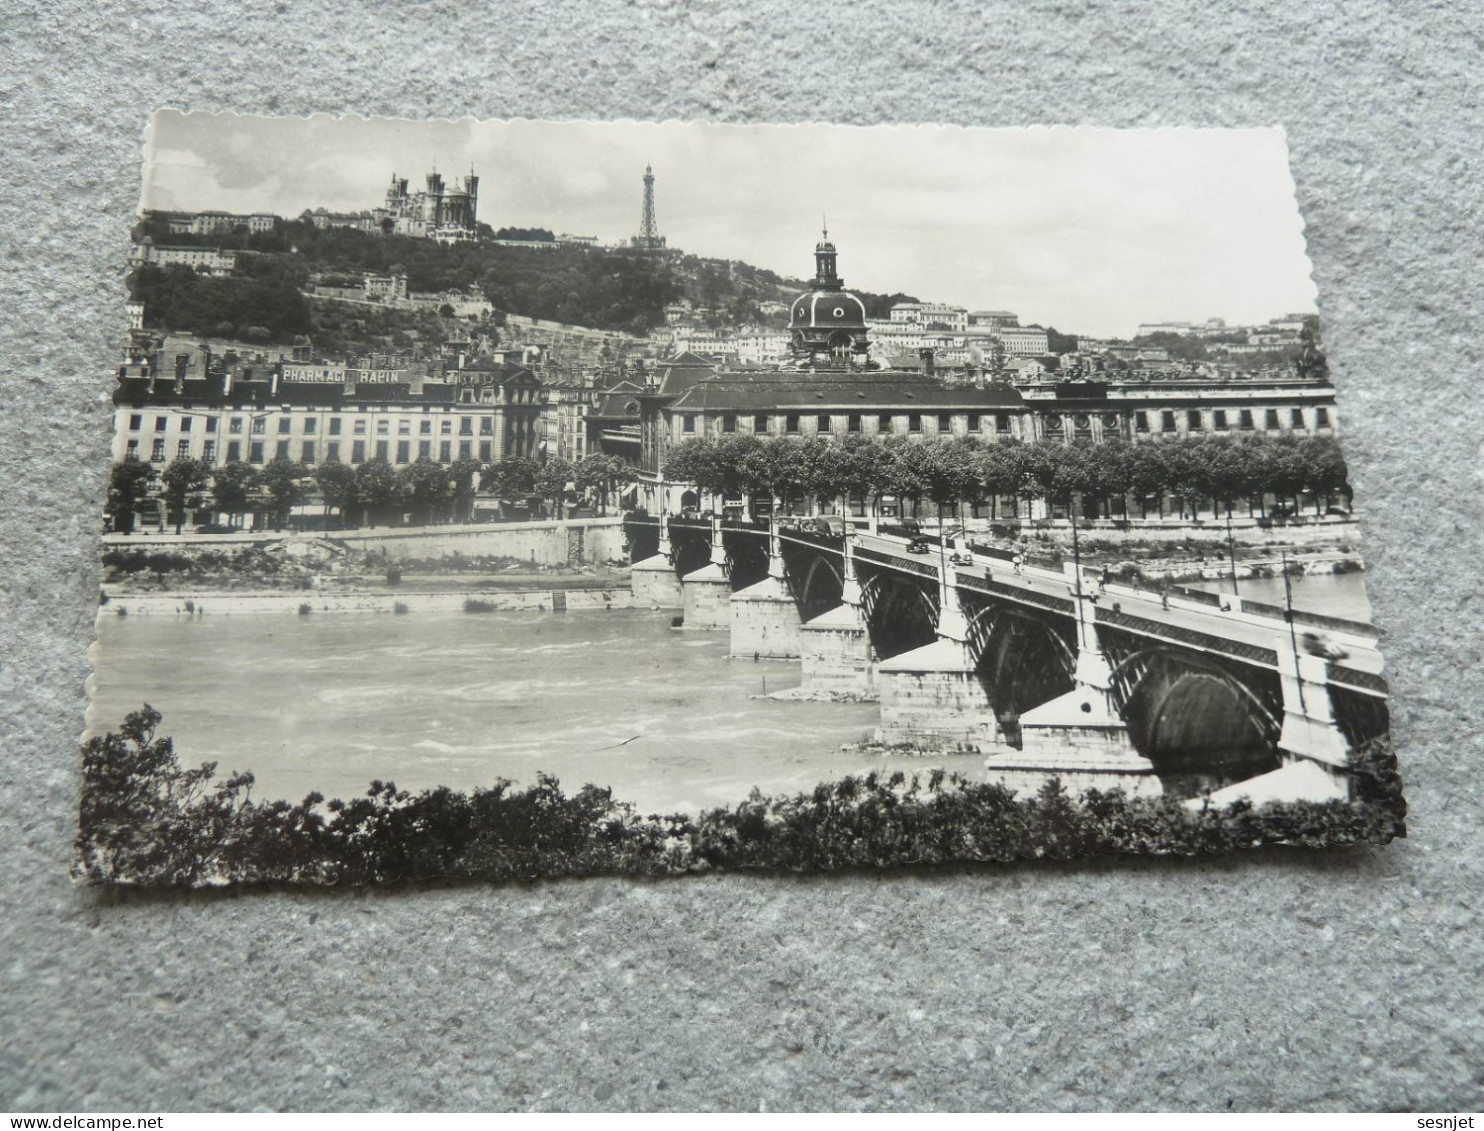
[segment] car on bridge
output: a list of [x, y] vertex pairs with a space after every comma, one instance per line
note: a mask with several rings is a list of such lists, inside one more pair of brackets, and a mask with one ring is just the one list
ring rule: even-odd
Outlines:
[[925, 538], [921, 537], [917, 537], [908, 542], [906, 549], [907, 553], [917, 555], [926, 555], [931, 553], [933, 548], [931, 543]]

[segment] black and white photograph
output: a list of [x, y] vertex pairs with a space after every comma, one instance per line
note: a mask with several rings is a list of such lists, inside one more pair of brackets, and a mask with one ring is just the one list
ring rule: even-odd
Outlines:
[[781, 872], [1386, 843], [1406, 832], [1381, 655], [1366, 596], [1359, 516], [1284, 134], [1280, 129], [986, 128], [254, 117], [160, 110], [144, 132], [141, 204], [120, 249], [118, 363], [97, 378], [113, 424], [75, 873], [96, 885], [378, 884], [751, 869]]

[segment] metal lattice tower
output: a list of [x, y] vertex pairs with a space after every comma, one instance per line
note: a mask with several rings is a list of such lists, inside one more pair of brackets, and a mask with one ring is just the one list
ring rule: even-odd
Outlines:
[[661, 249], [665, 247], [665, 239], [659, 233], [654, 206], [654, 177], [651, 165], [647, 165], [643, 179], [644, 189], [640, 231], [632, 242], [635, 247], [646, 250]]

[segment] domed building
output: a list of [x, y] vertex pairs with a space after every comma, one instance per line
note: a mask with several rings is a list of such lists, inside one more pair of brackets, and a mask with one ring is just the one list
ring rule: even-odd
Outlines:
[[814, 365], [821, 357], [838, 363], [863, 363], [868, 349], [866, 314], [863, 302], [855, 295], [845, 290], [836, 268], [837, 250], [829, 240], [827, 227], [815, 249], [816, 271], [813, 289], [796, 297], [791, 304], [789, 328], [792, 350], [796, 358]]

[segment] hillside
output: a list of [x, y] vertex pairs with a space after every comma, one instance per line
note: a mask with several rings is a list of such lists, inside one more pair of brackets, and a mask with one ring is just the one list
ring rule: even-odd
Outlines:
[[[743, 263], [686, 255], [663, 258], [623, 250], [556, 244], [549, 248], [513, 247], [486, 242], [447, 245], [403, 236], [378, 236], [341, 228], [320, 229], [305, 220], [283, 221], [272, 232], [200, 236], [173, 235], [142, 222], [134, 236], [151, 236], [157, 244], [206, 246], [254, 252], [240, 258], [237, 276], [205, 279], [184, 268], [142, 268], [130, 277], [131, 296], [145, 301], [151, 323], [166, 329], [210, 333], [230, 323], [239, 331], [250, 327], [271, 341], [284, 341], [312, 327], [308, 300], [293, 296], [312, 277], [359, 278], [360, 273], [406, 273], [411, 292], [459, 291], [484, 297], [502, 312], [639, 335], [665, 322], [664, 306], [683, 298], [715, 312], [719, 326], [761, 321], [760, 303], [786, 301], [809, 284]], [[914, 301], [911, 296], [858, 293], [872, 316], [883, 316], [893, 302]]]

